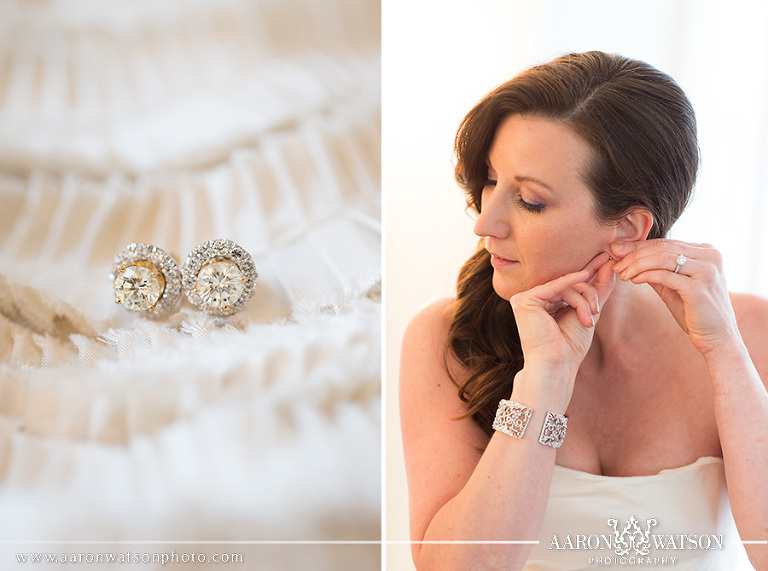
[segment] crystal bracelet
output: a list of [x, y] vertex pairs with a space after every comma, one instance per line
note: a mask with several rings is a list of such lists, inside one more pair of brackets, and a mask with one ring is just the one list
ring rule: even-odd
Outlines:
[[499, 404], [494, 422], [492, 426], [493, 429], [504, 433], [519, 439], [524, 435], [527, 426], [533, 412], [533, 409], [522, 404], [502, 399]]
[[[492, 427], [495, 430], [519, 439], [523, 437], [533, 412], [531, 407], [501, 398]], [[564, 441], [567, 425], [567, 416], [548, 411], [545, 418], [539, 438], [539, 443], [554, 448], [559, 448]]]
[[562, 444], [565, 437], [567, 425], [567, 418], [563, 415], [552, 412], [547, 412], [540, 436], [539, 441], [542, 445], [546, 445], [555, 448], [559, 448]]

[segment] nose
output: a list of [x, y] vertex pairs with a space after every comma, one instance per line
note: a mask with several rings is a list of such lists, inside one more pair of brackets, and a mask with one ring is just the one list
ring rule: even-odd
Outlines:
[[503, 201], [499, 200], [500, 194], [492, 191], [494, 190], [484, 190], [481, 199], [481, 210], [474, 226], [474, 233], [480, 237], [506, 238], [510, 234], [510, 229], [507, 216], [505, 216]]

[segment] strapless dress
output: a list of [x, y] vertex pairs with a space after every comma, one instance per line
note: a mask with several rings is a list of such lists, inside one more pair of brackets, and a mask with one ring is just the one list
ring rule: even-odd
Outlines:
[[524, 567], [525, 571], [559, 571], [583, 569], [668, 568], [677, 570], [752, 570], [734, 524], [728, 501], [723, 459], [713, 457], [704, 457], [689, 465], [661, 471], [653, 475], [625, 477], [601, 476], [559, 466], [555, 467], [548, 505], [539, 539]]

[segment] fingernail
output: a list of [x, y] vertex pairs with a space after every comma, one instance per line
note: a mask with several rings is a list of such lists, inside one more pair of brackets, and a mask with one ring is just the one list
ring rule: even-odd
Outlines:
[[597, 313], [601, 312], [600, 311], [600, 308], [599, 301], [596, 301]]
[[630, 251], [631, 246], [625, 242], [613, 242], [611, 246], [612, 251], [619, 255], [623, 255]]

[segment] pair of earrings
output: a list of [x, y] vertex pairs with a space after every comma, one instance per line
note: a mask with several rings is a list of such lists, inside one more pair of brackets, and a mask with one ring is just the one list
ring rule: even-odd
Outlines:
[[141, 243], [131, 243], [115, 256], [112, 278], [117, 303], [130, 310], [154, 316], [164, 316], [177, 311], [180, 306], [183, 292], [193, 305], [209, 314], [219, 316], [231, 315], [243, 307], [253, 294], [257, 274], [251, 255], [243, 248], [231, 240], [217, 239], [200, 244], [189, 253], [181, 270], [173, 256], [153, 245]]

